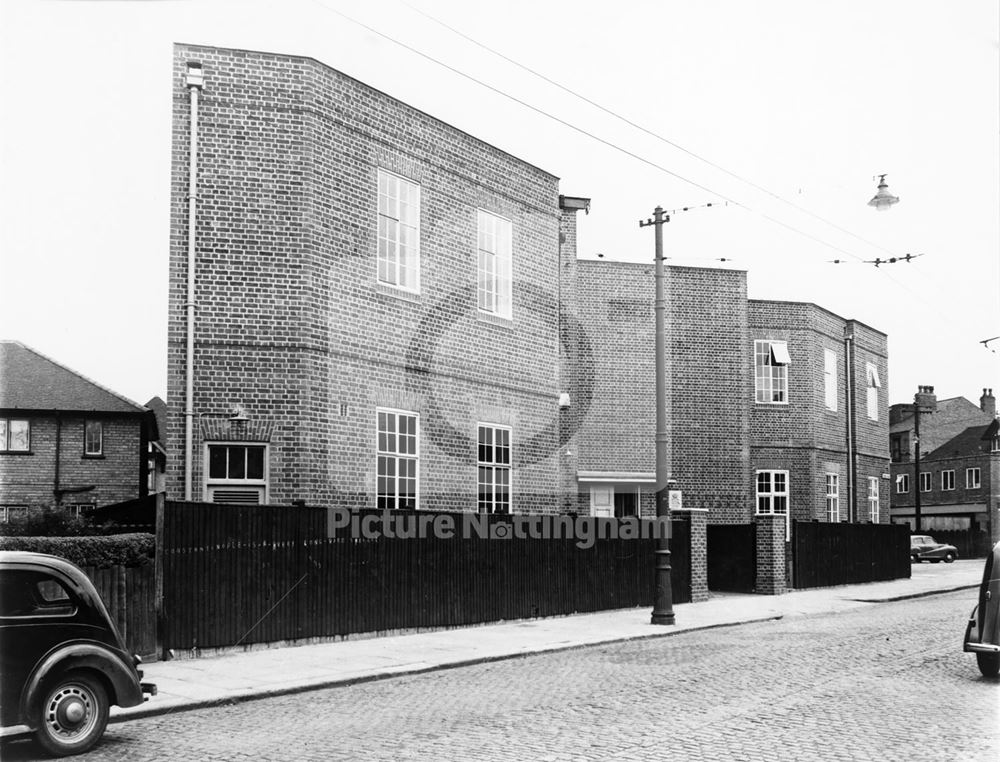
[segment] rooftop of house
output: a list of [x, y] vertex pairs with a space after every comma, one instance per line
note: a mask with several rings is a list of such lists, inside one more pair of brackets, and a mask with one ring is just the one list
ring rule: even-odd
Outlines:
[[0, 344], [0, 409], [32, 411], [66, 411], [143, 414], [148, 412], [146, 408], [107, 388], [18, 341], [2, 340]]
[[990, 452], [992, 437], [996, 435], [999, 423], [995, 420], [991, 423], [967, 428], [951, 439], [928, 454], [925, 460], [930, 460], [977, 455], [986, 452]]

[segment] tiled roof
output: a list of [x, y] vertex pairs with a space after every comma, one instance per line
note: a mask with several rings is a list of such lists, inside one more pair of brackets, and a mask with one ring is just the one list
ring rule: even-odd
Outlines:
[[991, 443], [986, 435], [991, 428], [995, 428], [995, 423], [985, 425], [969, 427], [927, 455], [925, 460], [932, 460], [973, 455], [990, 451]]
[[0, 341], [0, 408], [26, 410], [46, 410], [145, 413], [146, 409], [134, 402], [106, 388], [17, 341]]

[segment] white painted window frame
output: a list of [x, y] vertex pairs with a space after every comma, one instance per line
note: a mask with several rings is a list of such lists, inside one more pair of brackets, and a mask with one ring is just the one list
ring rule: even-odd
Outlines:
[[879, 523], [879, 506], [880, 499], [879, 490], [879, 477], [868, 477], [868, 494], [869, 518], [872, 523]]
[[941, 471], [941, 476], [940, 483], [942, 491], [954, 491], [956, 487], [955, 473], [955, 469], [945, 469]]
[[[375, 430], [375, 446], [376, 460], [375, 469], [376, 479], [375, 496], [376, 506], [380, 508], [380, 498], [382, 494], [379, 484], [380, 478], [393, 478], [393, 491], [391, 497], [393, 504], [390, 509], [397, 509], [401, 500], [399, 466], [401, 461], [413, 462], [413, 478], [414, 482], [413, 509], [418, 510], [420, 506], [420, 433], [421, 429], [419, 412], [396, 408], [378, 407], [376, 411]], [[414, 438], [414, 453], [406, 452], [399, 449], [399, 416], [413, 418], [415, 422]], [[396, 436], [396, 446], [395, 450], [382, 447], [381, 440], [380, 415], [396, 415], [394, 430], [385, 432], [386, 436]], [[383, 476], [380, 466], [383, 458], [394, 460], [394, 472], [392, 476]]]
[[879, 391], [881, 384], [877, 368], [873, 363], [866, 363], [866, 369], [867, 415], [869, 419], [877, 421], [879, 416]]
[[[782, 469], [756, 469], [754, 483], [755, 493], [755, 515], [784, 515], [786, 520], [786, 541], [790, 540], [790, 475], [788, 470]], [[771, 489], [766, 492], [762, 493], [760, 489], [760, 478], [761, 474], [769, 474]], [[784, 490], [778, 490], [774, 489], [776, 475], [784, 476]], [[775, 502], [784, 498], [784, 510], [775, 510]], [[767, 500], [768, 510], [761, 510], [761, 499]]]
[[[239, 488], [244, 487], [262, 488], [261, 504], [268, 504], [270, 497], [270, 481], [269, 477], [270, 453], [270, 444], [265, 442], [225, 440], [211, 440], [203, 443], [203, 501], [213, 503], [211, 495], [213, 489]], [[244, 478], [240, 479], [223, 478], [210, 476], [210, 447], [233, 447], [248, 447], [263, 448], [263, 479]]]
[[[379, 168], [377, 179], [376, 277], [380, 284], [414, 294], [420, 294], [421, 255], [420, 236], [421, 208], [421, 189], [419, 184], [398, 174]], [[397, 191], [395, 196], [390, 193], [394, 183]], [[408, 245], [404, 244], [404, 237], [413, 239]], [[413, 209], [412, 214], [404, 214], [404, 209]], [[401, 281], [412, 273], [406, 282]]]
[[[787, 341], [776, 339], [756, 339], [754, 343], [754, 367], [755, 403], [762, 404], [789, 405], [788, 363], [778, 362], [778, 358], [791, 360], [787, 348]], [[774, 400], [776, 391], [783, 398]], [[779, 346], [784, 348], [776, 351]]]
[[966, 469], [966, 489], [981, 489], [981, 469], [978, 467], [970, 467]]
[[837, 356], [836, 352], [830, 349], [824, 348], [824, 399], [826, 408], [832, 412], [836, 412], [838, 408], [837, 365]]
[[920, 477], [920, 483], [918, 487], [921, 493], [932, 491], [932, 472], [920, 472], [919, 479]]
[[[498, 472], [506, 472], [507, 502], [505, 513], [513, 513], [513, 469], [512, 464], [513, 442], [513, 432], [511, 426], [479, 421], [476, 425], [477, 471], [477, 510], [481, 513], [497, 513], [497, 483], [496, 476]], [[490, 446], [494, 459], [497, 451], [496, 436], [497, 432], [505, 432], [507, 436], [507, 462], [503, 463], [496, 460], [482, 460], [479, 442], [480, 428], [492, 430], [492, 442]], [[488, 485], [491, 489], [490, 502], [490, 510], [484, 511], [480, 503], [480, 498], [483, 486], [487, 484], [479, 477], [482, 468], [488, 468], [492, 470], [492, 477]]]
[[[84, 422], [84, 455], [89, 456], [99, 456], [103, 455], [103, 436], [104, 426], [102, 421], [93, 419], [86, 419]], [[97, 445], [96, 449], [91, 449], [92, 441], [90, 435], [90, 427], [95, 425], [97, 432]]]
[[481, 208], [477, 208], [476, 270], [477, 274], [477, 307], [480, 312], [511, 320], [513, 295], [513, 224], [510, 219]]
[[825, 499], [827, 519], [830, 522], [836, 523], [841, 521], [839, 498], [839, 473], [827, 472], [825, 476], [826, 494]]
[[910, 478], [908, 474], [898, 474], [896, 478], [896, 494], [908, 494], [910, 490]]

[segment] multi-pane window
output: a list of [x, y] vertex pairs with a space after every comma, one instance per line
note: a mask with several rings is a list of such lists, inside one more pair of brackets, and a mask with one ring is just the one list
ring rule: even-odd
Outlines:
[[779, 341], [757, 340], [755, 344], [755, 380], [756, 402], [763, 403], [788, 403], [788, 384], [787, 367], [790, 363], [790, 356], [788, 350], [787, 342]]
[[830, 522], [840, 522], [839, 492], [839, 475], [834, 473], [826, 473], [826, 506], [827, 520]]
[[420, 188], [417, 184], [379, 169], [378, 176], [378, 278], [380, 282], [415, 292], [419, 291], [420, 256], [419, 235], [420, 211]]
[[869, 419], [878, 421], [879, 412], [878, 398], [881, 385], [876, 366], [868, 362], [866, 366], [867, 406], [867, 414]]
[[976, 467], [974, 468], [966, 468], [966, 489], [979, 489], [981, 486], [981, 472], [980, 468]]
[[756, 472], [756, 497], [758, 514], [777, 514], [786, 516], [786, 540], [788, 539], [790, 526], [789, 522], [788, 505], [789, 496], [788, 471], [780, 470], [761, 470]]
[[377, 505], [379, 509], [416, 509], [418, 505], [418, 471], [419, 461], [418, 438], [418, 415], [412, 412], [378, 409], [377, 414]]
[[30, 440], [30, 428], [29, 421], [25, 419], [0, 418], [0, 451], [13, 452], [29, 452]]
[[930, 492], [932, 488], [932, 476], [930, 472], [921, 472], [919, 476], [920, 484], [919, 483], [920, 492]]
[[993, 453], [1000, 452], [1000, 435], [997, 435], [992, 438], [991, 445], [991, 452]]
[[909, 493], [910, 487], [910, 478], [908, 474], [898, 474], [896, 478], [896, 490], [897, 494], [905, 494]]
[[837, 399], [838, 395], [837, 384], [837, 357], [835, 352], [828, 349], [824, 349], [824, 391], [825, 405], [828, 410], [837, 411]]
[[511, 318], [512, 292], [512, 225], [510, 221], [482, 210], [478, 210], [478, 240], [477, 244], [478, 260], [477, 266], [478, 280], [478, 304], [479, 310], [506, 318]]
[[941, 475], [941, 490], [946, 491], [955, 490], [955, 471], [951, 469], [949, 470], [942, 470]]
[[868, 494], [869, 518], [872, 523], [879, 523], [879, 477], [868, 477]]
[[511, 474], [511, 432], [509, 428], [480, 423], [478, 427], [478, 509], [480, 513], [510, 513]]
[[84, 455], [98, 456], [103, 454], [103, 423], [100, 421], [87, 420], [84, 426]]
[[267, 482], [266, 463], [266, 445], [237, 443], [227, 444], [210, 442], [207, 446], [207, 474], [205, 487], [206, 499], [212, 502], [225, 503], [265, 503]]

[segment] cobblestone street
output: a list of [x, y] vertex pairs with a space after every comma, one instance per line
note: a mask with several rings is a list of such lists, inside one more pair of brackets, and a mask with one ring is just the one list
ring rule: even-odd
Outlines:
[[[115, 724], [87, 760], [242, 759], [305, 760], [355, 759], [602, 760], [961, 760], [993, 762], [1000, 747], [1000, 683], [981, 679], [973, 656], [960, 651], [964, 623], [975, 601], [972, 591], [877, 605], [833, 616], [805, 617], [562, 652]], [[34, 759], [39, 752], [31, 742], [16, 742], [4, 746], [4, 759]]]

